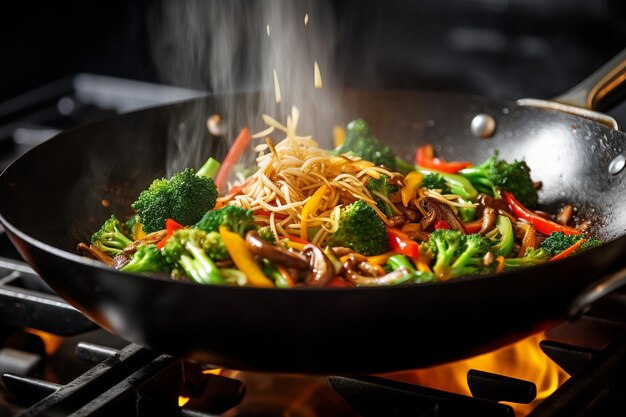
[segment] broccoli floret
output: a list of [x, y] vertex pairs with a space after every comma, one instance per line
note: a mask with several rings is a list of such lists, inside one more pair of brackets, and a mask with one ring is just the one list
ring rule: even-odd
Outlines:
[[555, 256], [568, 248], [573, 245], [581, 239], [585, 237], [583, 234], [577, 235], [570, 234], [566, 234], [562, 232], [553, 232], [541, 243], [540, 247], [550, 254], [551, 256]]
[[552, 256], [545, 250], [541, 248], [535, 249], [531, 247], [527, 249], [523, 257], [515, 258], [505, 258], [504, 263], [504, 270], [514, 270], [520, 268], [532, 266], [541, 264], [547, 262]]
[[441, 174], [437, 173], [430, 173], [423, 176], [421, 186], [430, 189], [436, 189], [440, 190], [444, 194], [450, 193], [450, 189], [445, 179]]
[[421, 167], [418, 167], [418, 171], [426, 177], [430, 174], [437, 174], [444, 178], [447, 187], [451, 193], [456, 194], [466, 201], [472, 201], [478, 196], [478, 192], [471, 183], [465, 176], [458, 174], [453, 174], [435, 171]]
[[393, 171], [397, 171], [405, 174], [410, 171], [414, 170], [414, 166], [408, 163], [395, 155], [391, 148], [379, 141], [375, 136], [369, 125], [362, 119], [355, 119], [347, 125], [344, 143], [335, 150], [339, 154], [350, 153], [372, 162], [378, 165], [382, 165]]
[[488, 240], [479, 234], [464, 235], [459, 231], [443, 229], [438, 229], [429, 235], [428, 245], [435, 256], [435, 264], [433, 268], [436, 277], [441, 280], [446, 280], [464, 275], [482, 273], [486, 270], [483, 263], [484, 256], [489, 252], [490, 244]]
[[143, 229], [147, 234], [163, 229], [167, 218], [171, 218], [184, 225], [190, 225], [200, 220], [203, 214], [214, 207], [218, 196], [218, 191], [212, 179], [208, 177], [196, 175], [193, 169], [189, 168], [177, 173], [169, 180], [163, 178], [155, 180], [148, 189], [143, 191], [131, 206], [138, 212]]
[[226, 260], [230, 258], [227, 249], [221, 236], [218, 232], [208, 232], [205, 239], [203, 244], [203, 248], [212, 260], [219, 261]]
[[213, 231], [217, 232], [220, 226], [224, 226], [243, 237], [249, 230], [256, 230], [256, 227], [252, 210], [247, 210], [235, 205], [227, 205], [218, 209], [207, 211], [201, 219], [196, 224], [196, 228], [209, 232]]
[[391, 204], [379, 197], [377, 194], [382, 195], [386, 200], [390, 200], [390, 195], [397, 192], [399, 188], [395, 185], [389, 184], [387, 182], [388, 177], [382, 173], [378, 179], [373, 178], [368, 181], [367, 188], [372, 194], [379, 210], [381, 210], [388, 218], [396, 214], [396, 213]]
[[578, 249], [575, 253], [577, 254], [596, 247], [604, 243], [599, 239], [595, 237], [589, 237]]
[[260, 238], [266, 242], [272, 244], [272, 245], [276, 245], [276, 238], [270, 226], [265, 226], [258, 229], [258, 233]]
[[217, 189], [212, 179], [208, 177], [196, 175], [193, 169], [186, 169], [174, 175], [169, 181], [172, 207], [172, 214], [171, 218], [184, 225], [191, 225], [199, 221], [206, 212], [214, 207], [216, 203], [218, 195]]
[[148, 245], [139, 245], [130, 262], [125, 265], [121, 268], [122, 271], [136, 273], [159, 272], [169, 272], [170, 268], [165, 258], [159, 249], [153, 244]]
[[107, 219], [98, 231], [91, 236], [91, 244], [104, 252], [110, 256], [114, 256], [120, 253], [125, 248], [133, 242], [133, 240], [129, 238], [129, 234], [124, 224], [119, 221], [115, 215], [113, 215], [108, 219]]
[[138, 214], [136, 214], [128, 220], [126, 221], [125, 226], [126, 230], [128, 231], [131, 238], [135, 238], [136, 234], [138, 228], [141, 228], [141, 222]]
[[339, 226], [336, 232], [329, 235], [326, 239], [326, 244], [332, 246], [340, 246], [347, 247], [367, 256], [370, 256], [383, 253], [388, 251], [388, 241], [386, 228], [384, 223], [377, 215], [374, 209], [362, 200], [359, 200], [341, 209], [339, 221]]
[[460, 173], [469, 179], [472, 184], [480, 191], [495, 197], [499, 197], [499, 190], [503, 190], [511, 192], [523, 205], [529, 208], [533, 208], [537, 205], [538, 195], [536, 190], [530, 177], [530, 169], [524, 161], [515, 161], [511, 163], [499, 159], [496, 154], [480, 165], [461, 170]]
[[204, 245], [207, 238], [207, 232], [193, 228], [176, 230], [173, 235], [168, 239], [163, 250], [164, 255], [168, 263], [173, 266], [182, 268], [188, 277], [197, 283], [208, 284], [224, 284], [224, 279], [219, 270], [204, 250]]

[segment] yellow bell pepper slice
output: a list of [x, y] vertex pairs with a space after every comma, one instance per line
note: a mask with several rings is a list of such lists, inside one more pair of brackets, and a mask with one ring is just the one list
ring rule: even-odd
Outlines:
[[333, 129], [333, 135], [335, 147], [338, 147], [344, 144], [346, 134], [345, 129], [340, 126], [334, 126]]
[[219, 226], [219, 232], [229, 254], [237, 268], [246, 275], [250, 284], [256, 287], [274, 287], [273, 282], [265, 276], [258, 264], [256, 262], [252, 254], [247, 247], [243, 238], [238, 234], [229, 230], [223, 226]]
[[390, 257], [396, 254], [398, 254], [394, 252], [388, 252], [383, 254], [371, 256], [367, 258], [367, 259], [370, 264], [377, 265], [385, 265]]
[[413, 171], [406, 175], [404, 182], [404, 186], [401, 191], [402, 202], [405, 207], [408, 207], [409, 202], [417, 195], [417, 190], [423, 179], [423, 174]]
[[326, 194], [328, 187], [324, 184], [316, 190], [309, 200], [305, 204], [302, 209], [301, 214], [301, 221], [300, 238], [304, 240], [308, 240], [307, 229], [307, 220], [309, 216], [314, 214], [320, 206], [322, 201], [323, 196]]

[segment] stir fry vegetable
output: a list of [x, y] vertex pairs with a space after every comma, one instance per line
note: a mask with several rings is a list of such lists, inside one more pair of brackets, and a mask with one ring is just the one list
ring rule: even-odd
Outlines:
[[[165, 274], [176, 280], [186, 280], [200, 284], [287, 288], [302, 287], [338, 287], [406, 285], [450, 280], [465, 276], [516, 270], [570, 257], [603, 243], [588, 232], [589, 222], [577, 217], [572, 205], [566, 205], [568, 216], [533, 211], [541, 200], [526, 161], [502, 161], [497, 154], [477, 165], [464, 161], [446, 161], [436, 155], [431, 144], [418, 147], [414, 165], [408, 164], [377, 138], [370, 126], [361, 118], [349, 123], [337, 149], [330, 151], [319, 148], [313, 139], [296, 135], [298, 114], [295, 108], [286, 126], [265, 115], [269, 129], [253, 137], [247, 129], [243, 129], [222, 164], [211, 157], [197, 172], [189, 168], [166, 178], [157, 179], [137, 197], [125, 222], [112, 215], [91, 238], [91, 245], [79, 244], [80, 251], [122, 271], [137, 274]], [[254, 146], [258, 154], [256, 170], [247, 169], [247, 178], [230, 183], [232, 170], [256, 138], [264, 138], [266, 143]], [[277, 130], [285, 133], [287, 138], [275, 144], [267, 135]]]

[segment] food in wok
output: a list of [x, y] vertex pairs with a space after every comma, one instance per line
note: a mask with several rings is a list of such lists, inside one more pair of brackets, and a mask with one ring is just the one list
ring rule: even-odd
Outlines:
[[[436, 156], [432, 144], [417, 148], [414, 164], [408, 164], [380, 141], [365, 121], [358, 119], [335, 131], [336, 150], [323, 150], [313, 138], [296, 134], [299, 114], [295, 108], [284, 126], [267, 115], [263, 117], [269, 128], [253, 136], [244, 128], [221, 164], [211, 157], [198, 171], [188, 168], [167, 179], [157, 179], [137, 197], [127, 220], [112, 215], [92, 237], [90, 244], [80, 243], [77, 250], [125, 272], [166, 275], [174, 279], [207, 284], [287, 288], [296, 287], [337, 287], [417, 284], [517, 269], [565, 258], [602, 243], [587, 233], [592, 224], [576, 216], [574, 206], [566, 204], [554, 215], [537, 210], [539, 182], [534, 182], [525, 161], [503, 161], [495, 154], [478, 165], [462, 161], [447, 162]], [[253, 148], [258, 154], [255, 167], [241, 170], [236, 165], [254, 139], [265, 139]], [[286, 137], [276, 143], [268, 137], [277, 131]]]

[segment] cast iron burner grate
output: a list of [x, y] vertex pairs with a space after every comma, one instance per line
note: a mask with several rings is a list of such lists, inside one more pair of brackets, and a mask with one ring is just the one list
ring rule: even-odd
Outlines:
[[[237, 405], [244, 396], [245, 388], [240, 381], [217, 375], [203, 373], [199, 365], [183, 361], [167, 355], [162, 355], [132, 344], [119, 351], [89, 344], [78, 344], [76, 353], [79, 358], [96, 364], [93, 368], [66, 385], [59, 385], [32, 378], [7, 374], [3, 375], [3, 382], [20, 403], [30, 408], [21, 415], [25, 417], [46, 416], [54, 415], [65, 416], [102, 416], [106, 415], [141, 416], [180, 416], [209, 417], [223, 412]], [[188, 394], [194, 404], [183, 409], [178, 406], [180, 394]]]

